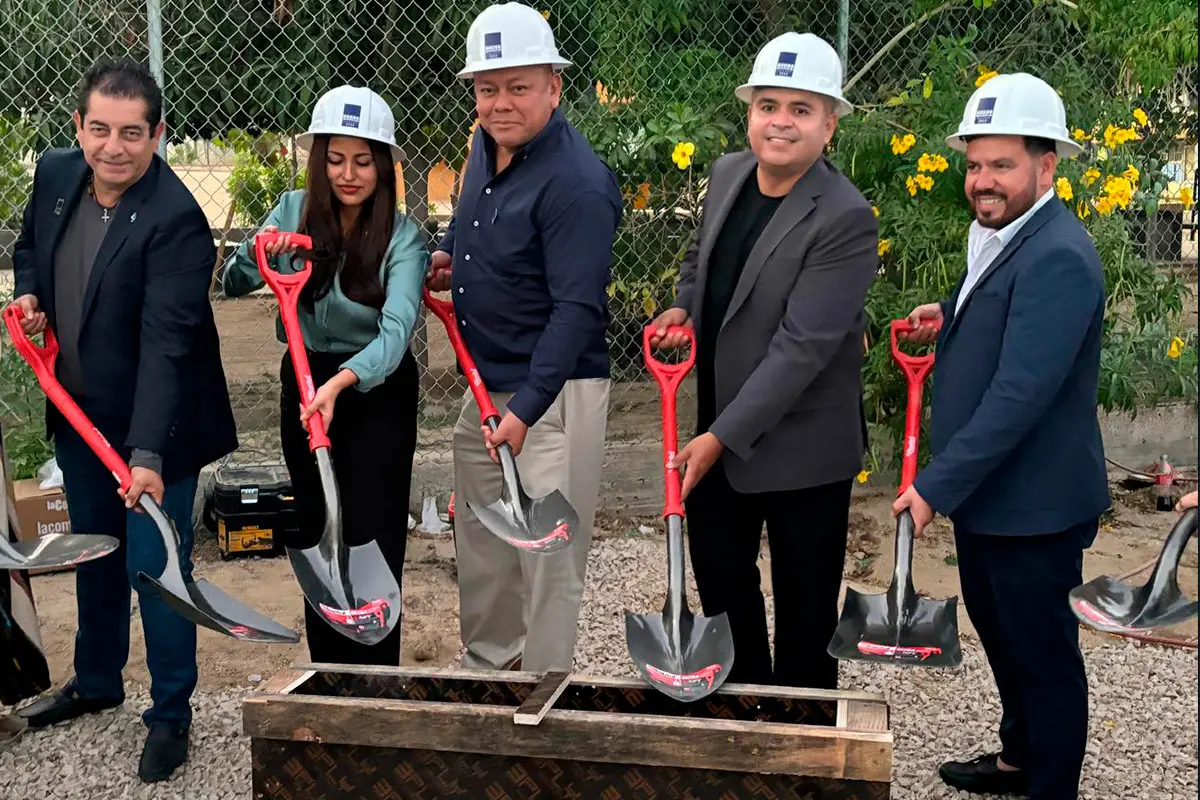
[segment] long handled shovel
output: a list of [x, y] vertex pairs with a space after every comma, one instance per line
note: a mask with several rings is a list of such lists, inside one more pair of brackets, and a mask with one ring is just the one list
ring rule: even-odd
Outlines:
[[[531, 553], [550, 554], [570, 546], [579, 523], [578, 514], [559, 489], [539, 498], [530, 498], [523, 488], [512, 451], [506, 442], [498, 450], [503, 480], [500, 497], [488, 505], [479, 505], [467, 499], [467, 505], [488, 530], [512, 546]], [[451, 302], [435, 299], [426, 288], [423, 302], [443, 323], [460, 365], [467, 376], [470, 387], [480, 411], [482, 422], [495, 432], [501, 418], [491, 399], [473, 360], [458, 330], [456, 315]]]
[[1097, 630], [1118, 634], [1144, 631], [1177, 624], [1197, 616], [1197, 600], [1189, 600], [1182, 595], [1177, 579], [1177, 570], [1187, 542], [1197, 530], [1197, 509], [1188, 510], [1175, 524], [1166, 539], [1150, 578], [1144, 585], [1135, 587], [1109, 576], [1101, 576], [1072, 590], [1069, 595], [1071, 608], [1081, 622]]
[[695, 357], [695, 339], [691, 328], [673, 327], [669, 332], [685, 334], [690, 341], [690, 353], [684, 362], [670, 366], [653, 357], [650, 340], [656, 326], [650, 325], [644, 331], [644, 360], [659, 384], [662, 412], [665, 490], [666, 499], [664, 511], [668, 533], [668, 590], [662, 613], [639, 615], [625, 611], [627, 648], [644, 679], [660, 692], [677, 700], [688, 702], [703, 698], [717, 690], [727, 678], [734, 661], [734, 645], [726, 613], [710, 618], [693, 615], [688, 606], [684, 585], [683, 508], [681, 502], [681, 485], [678, 470], [668, 466], [677, 451], [676, 393], [680, 384], [693, 365]]
[[[957, 622], [957, 597], [939, 601], [917, 596], [912, 580], [912, 549], [915, 524], [907, 508], [898, 516], [895, 543], [895, 565], [891, 584], [886, 594], [862, 594], [848, 587], [842, 614], [827, 651], [837, 659], [931, 667], [956, 667], [962, 659]], [[908, 383], [908, 401], [900, 494], [907, 490], [916, 476], [922, 390], [923, 384], [934, 363], [933, 354], [914, 358], [901, 352], [896, 338], [899, 332], [913, 330], [907, 319], [891, 322], [891, 345], [893, 356], [904, 372]]]
[[[399, 586], [377, 542], [347, 547], [342, 535], [339, 492], [330, 454], [331, 445], [321, 416], [318, 412], [308, 419], [309, 443], [317, 463], [324, 498], [325, 522], [321, 538], [315, 545], [305, 548], [286, 548], [299, 585], [308, 602], [333, 629], [362, 644], [373, 645], [382, 640], [400, 623], [402, 600]], [[259, 272], [277, 297], [289, 350], [303, 403], [311, 404], [316, 392], [297, 316], [297, 299], [311, 272], [311, 262], [306, 260], [303, 270], [284, 275], [267, 266], [266, 245], [285, 235], [302, 248], [312, 252], [311, 237], [293, 233], [259, 233], [254, 240]]]
[[[151, 585], [174, 611], [195, 624], [244, 641], [291, 643], [299, 642], [299, 634], [282, 626], [241, 603], [204, 579], [195, 580], [182, 574], [178, 553], [180, 539], [174, 524], [148, 492], [143, 492], [137, 503], [159, 529], [166, 555], [165, 566], [157, 577], [139, 571], [139, 577]], [[33, 345], [20, 327], [20, 311], [11, 306], [5, 310], [5, 320], [16, 347], [29, 363], [46, 395], [110, 471], [123, 490], [133, 483], [129, 467], [54, 377], [53, 363], [58, 351], [57, 343], [50, 329], [45, 331], [46, 345], [40, 348]]]

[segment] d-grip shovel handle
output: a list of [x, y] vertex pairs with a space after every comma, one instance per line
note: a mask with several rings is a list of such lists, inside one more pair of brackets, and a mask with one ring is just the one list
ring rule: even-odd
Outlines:
[[678, 445], [676, 404], [678, 387], [695, 362], [695, 336], [692, 328], [685, 326], [670, 326], [666, 334], [683, 334], [688, 341], [689, 353], [686, 360], [678, 364], [666, 364], [653, 356], [651, 341], [658, 329], [653, 323], [645, 327], [643, 334], [643, 350], [645, 364], [658, 383], [661, 395], [666, 499], [663, 517], [676, 516], [682, 517], [684, 513], [681, 500], [681, 483], [678, 469], [668, 466], [676, 454]]
[[55, 377], [54, 364], [60, 348], [52, 330], [47, 326], [43, 332], [45, 344], [40, 347], [34, 344], [25, 333], [22, 327], [23, 312], [17, 305], [8, 305], [4, 311], [4, 320], [14, 346], [30, 365], [46, 395], [96, 454], [118, 482], [122, 491], [127, 491], [132, 483], [131, 469], [107, 440], [92, 423]]
[[427, 287], [423, 287], [423, 299], [425, 304], [444, 324], [457, 359], [467, 377], [470, 388], [480, 410], [482, 423], [486, 425], [490, 423], [493, 430], [498, 423], [500, 416], [490, 397], [476, 366], [458, 330], [457, 319], [452, 302], [434, 298]]
[[[289, 350], [304, 406], [310, 405], [315, 396], [316, 392], [297, 316], [297, 303], [299, 295], [311, 274], [311, 261], [305, 258], [303, 269], [286, 275], [268, 267], [267, 246], [286, 236], [304, 250], [312, 250], [312, 238], [302, 234], [287, 232], [263, 232], [256, 235], [254, 244], [258, 268], [265, 281], [278, 298], [280, 314], [284, 327]], [[323, 418], [318, 411], [308, 419], [310, 449], [330, 448], [331, 444], [326, 432]]]
[[[901, 481], [898, 494], [903, 494], [911, 485], [916, 476], [918, 461], [917, 453], [923, 385], [926, 378], [933, 367], [935, 356], [931, 353], [921, 356], [912, 356], [901, 351], [899, 347], [898, 334], [912, 332], [918, 329], [906, 319], [894, 319], [890, 325], [892, 355], [907, 377], [908, 391]], [[941, 320], [925, 323], [920, 326], [940, 329]]]

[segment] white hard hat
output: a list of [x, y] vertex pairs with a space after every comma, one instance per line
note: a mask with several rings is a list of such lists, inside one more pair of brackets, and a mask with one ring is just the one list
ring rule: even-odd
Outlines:
[[315, 135], [325, 134], [357, 137], [386, 144], [391, 148], [394, 160], [399, 161], [404, 159], [403, 150], [397, 145], [395, 137], [395, 122], [392, 112], [383, 98], [368, 88], [343, 85], [327, 92], [319, 98], [314, 108], [308, 131], [296, 138], [297, 145], [309, 150]]
[[842, 95], [843, 68], [837, 53], [826, 41], [811, 33], [787, 32], [769, 41], [759, 52], [755, 60], [749, 80], [735, 91], [736, 97], [749, 104], [755, 87], [773, 87], [807, 91], [834, 98], [838, 115], [843, 116], [852, 112], [853, 107]]
[[532, 7], [516, 2], [490, 5], [478, 15], [469, 28], [466, 40], [466, 64], [458, 74], [458, 78], [469, 78], [478, 72], [533, 65], [549, 65], [558, 70], [572, 63], [561, 57], [556, 46], [552, 30], [543, 15]]
[[957, 132], [946, 139], [947, 145], [960, 152], [966, 152], [966, 137], [989, 135], [1009, 135], [1045, 138], [1055, 142], [1059, 157], [1071, 157], [1081, 153], [1082, 147], [1071, 139], [1067, 130], [1064, 104], [1056, 91], [1043, 80], [1027, 73], [998, 74], [988, 80], [974, 92], [967, 104]]

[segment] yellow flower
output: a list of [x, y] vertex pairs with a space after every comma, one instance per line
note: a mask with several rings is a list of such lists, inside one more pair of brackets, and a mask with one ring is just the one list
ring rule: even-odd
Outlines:
[[975, 82], [975, 86], [979, 87], [998, 74], [998, 72], [990, 69], [983, 65], [979, 65], [977, 67], [979, 74]]
[[1135, 108], [1133, 111], [1133, 116], [1136, 122], [1143, 127], [1148, 124], [1148, 116], [1144, 110], [1140, 108]]
[[1122, 208], [1128, 208], [1131, 201], [1134, 189], [1132, 184], [1126, 176], [1110, 176], [1106, 178], [1104, 186], [1105, 196], [1114, 203]]
[[693, 143], [685, 141], [676, 144], [672, 154], [672, 160], [680, 170], [688, 168], [691, 164], [696, 147]]
[[1190, 209], [1193, 204], [1194, 204], [1193, 191], [1191, 187], [1181, 187], [1178, 194], [1178, 197], [1185, 210]]
[[877, 206], [872, 206], [872, 211], [876, 218], [880, 217], [880, 212]]
[[948, 162], [942, 155], [931, 155], [927, 153], [923, 153], [918, 161], [918, 170], [925, 172], [942, 172], [948, 168]]
[[912, 175], [906, 178], [906, 188], [911, 197], [917, 195], [917, 188], [916, 183]]
[[1123, 128], [1110, 124], [1106, 128], [1104, 134], [1104, 140], [1107, 147], [1114, 149], [1126, 143], [1140, 138], [1134, 127]]
[[932, 177], [923, 174], [919, 174], [914, 177], [915, 184], [925, 191], [930, 191], [934, 185], [934, 181]]
[[863, 470], [856, 476], [857, 482], [861, 484], [865, 484], [869, 478], [870, 472]]
[[1080, 142], [1086, 141], [1088, 138], [1088, 133], [1084, 131], [1080, 128], [1076, 127], [1071, 134], [1073, 138]]
[[890, 248], [891, 244], [890, 239], [880, 239], [878, 243], [878, 254], [881, 258], [887, 253]]
[[1070, 202], [1073, 198], [1073, 190], [1069, 179], [1064, 176], [1058, 178], [1056, 182], [1056, 193], [1064, 202]]
[[915, 135], [908, 133], [902, 137], [897, 134], [893, 134], [890, 143], [893, 154], [898, 155], [902, 155], [912, 148], [916, 144], [916, 139]]
[[1172, 340], [1168, 349], [1168, 356], [1173, 359], [1179, 358], [1186, 346], [1182, 339], [1175, 337]]
[[1107, 197], [1099, 197], [1094, 202], [1097, 211], [1100, 215], [1105, 216], [1111, 214], [1114, 209], [1114, 203]]
[[1124, 177], [1128, 179], [1132, 185], [1136, 186], [1139, 182], [1140, 174], [1139, 170], [1133, 165], [1128, 165], [1124, 173], [1122, 173]]
[[1096, 167], [1091, 167], [1083, 174], [1083, 179], [1085, 187], [1090, 187], [1099, 177], [1101, 173]]
[[1083, 219], [1090, 215], [1090, 209], [1084, 200], [1079, 200], [1076, 206], [1076, 213], [1079, 218]]

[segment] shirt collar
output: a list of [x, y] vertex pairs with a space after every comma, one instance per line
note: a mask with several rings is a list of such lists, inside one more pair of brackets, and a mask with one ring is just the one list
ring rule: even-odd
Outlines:
[[978, 239], [981, 243], [989, 241], [994, 237], [1002, 247], [1007, 246], [1024, 225], [1054, 196], [1055, 191], [1054, 187], [1050, 187], [1025, 213], [999, 230], [990, 229], [980, 225], [976, 219], [971, 222], [970, 236], [974, 239]]
[[[534, 152], [566, 121], [560, 109], [556, 108], [545, 126], [533, 137], [514, 152], [514, 163], [521, 157], [527, 157]], [[485, 154], [493, 175], [495, 174], [495, 158], [496, 148], [495, 141], [480, 124], [478, 131], [481, 136]]]

